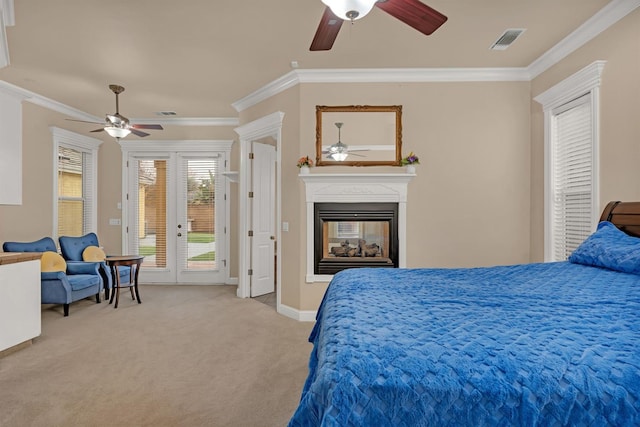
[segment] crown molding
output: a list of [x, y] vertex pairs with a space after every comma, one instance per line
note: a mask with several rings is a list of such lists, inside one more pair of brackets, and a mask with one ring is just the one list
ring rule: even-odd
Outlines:
[[8, 66], [10, 62], [9, 53], [8, 41], [6, 33], [6, 27], [15, 25], [14, 0], [0, 0], [0, 69]]
[[15, 26], [15, 17], [14, 0], [1, 0], [0, 7], [2, 10], [3, 17], [2, 18], [2, 23], [6, 26]]
[[[74, 119], [102, 123], [104, 122], [104, 118], [95, 116], [25, 89], [4, 81], [0, 80], [0, 90], [21, 96], [23, 99], [34, 104], [62, 114]], [[131, 122], [141, 124], [156, 124], [176, 126], [237, 126], [240, 120], [236, 117], [231, 117], [209, 118], [205, 117], [201, 118], [178, 118], [136, 119], [130, 119]]]
[[300, 82], [298, 75], [300, 70], [293, 70], [271, 82], [239, 100], [231, 104], [234, 109], [238, 112], [241, 112], [251, 107], [256, 104], [282, 92], [299, 84]]
[[134, 140], [120, 139], [118, 142], [123, 152], [129, 152], [133, 151], [142, 152], [156, 152], [159, 150], [171, 150], [176, 151], [185, 150], [190, 151], [209, 152], [224, 151], [229, 152], [234, 142], [233, 140], [144, 140]]
[[27, 101], [32, 103], [68, 116], [75, 119], [80, 120], [103, 122], [102, 118], [94, 116], [77, 109], [25, 89], [7, 82], [0, 80], [0, 88], [20, 95]]
[[236, 111], [241, 112], [275, 95], [301, 83], [349, 83], [450, 82], [507, 81], [530, 81], [557, 63], [640, 6], [640, 0], [613, 0], [569, 35], [534, 61], [526, 68], [426, 68], [404, 69], [397, 68], [383, 69], [299, 69], [291, 71], [232, 104]]
[[300, 69], [291, 71], [232, 104], [236, 111], [241, 112], [254, 105], [301, 83], [388, 83], [427, 82], [467, 82], [490, 81], [529, 81], [530, 77], [527, 68], [381, 68], [379, 69]]
[[239, 125], [239, 119], [236, 117], [200, 117], [188, 118], [177, 117], [173, 118], [151, 118], [153, 119], [145, 118], [131, 118], [130, 121], [137, 124], [155, 124], [177, 126], [210, 126], [214, 127], [221, 126], [235, 126]]
[[6, 31], [6, 26], [4, 22], [4, 16], [5, 12], [0, 8], [0, 26], [1, 24], [0, 33], [0, 68], [3, 68], [9, 65], [10, 60], [9, 59], [9, 52], [7, 36]]
[[24, 91], [17, 87], [0, 80], [0, 92], [18, 98], [22, 101], [26, 99], [27, 98], [25, 95]]
[[529, 76], [525, 68], [388, 68], [384, 69], [338, 69], [316, 70], [296, 70], [300, 83], [394, 83], [417, 82], [466, 82], [489, 81], [529, 81]]
[[528, 69], [531, 75], [531, 79], [536, 77], [594, 38], [640, 6], [640, 0], [613, 0], [575, 30], [529, 65]]
[[77, 120], [81, 120], [100, 123], [104, 122], [104, 118], [95, 116], [84, 112], [75, 108], [43, 96], [27, 91], [30, 95], [26, 96], [26, 101], [31, 103], [65, 115]]

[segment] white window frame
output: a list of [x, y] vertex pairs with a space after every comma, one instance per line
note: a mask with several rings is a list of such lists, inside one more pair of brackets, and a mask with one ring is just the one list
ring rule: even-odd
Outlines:
[[[89, 164], [85, 165], [83, 159], [83, 197], [86, 204], [88, 203], [89, 209], [89, 213], [84, 213], [83, 218], [87, 221], [83, 226], [84, 232], [97, 232], [97, 202], [98, 150], [103, 141], [72, 132], [67, 130], [52, 126], [50, 128], [53, 138], [53, 208], [53, 222], [52, 226], [53, 230], [52, 235], [55, 241], [58, 237], [58, 155], [60, 147], [64, 147], [90, 154]], [[90, 176], [85, 176], [88, 169]]]
[[606, 61], [596, 61], [534, 98], [538, 103], [542, 104], [544, 113], [544, 150], [545, 154], [544, 166], [544, 258], [546, 262], [559, 260], [554, 258], [553, 250], [555, 237], [553, 231], [554, 194], [553, 190], [554, 182], [553, 170], [554, 126], [555, 120], [554, 116], [560, 107], [576, 99], [586, 95], [590, 98], [592, 117], [591, 123], [592, 143], [592, 187], [591, 201], [592, 229], [597, 223], [599, 213], [598, 209], [599, 199], [599, 161], [599, 119], [600, 115], [599, 98], [599, 90], [601, 83], [601, 77]]

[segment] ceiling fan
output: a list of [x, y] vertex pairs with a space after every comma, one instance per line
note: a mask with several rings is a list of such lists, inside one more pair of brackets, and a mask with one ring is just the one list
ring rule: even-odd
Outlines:
[[349, 149], [349, 147], [341, 141], [341, 129], [344, 123], [340, 122], [336, 122], [335, 125], [338, 129], [338, 142], [333, 144], [326, 149], [322, 149], [322, 153], [327, 155], [326, 158], [337, 161], [345, 161], [349, 154], [360, 157], [365, 157], [359, 154], [355, 154], [354, 151], [370, 151], [367, 149]]
[[[164, 130], [162, 126], [158, 124], [134, 124], [130, 123], [129, 119], [123, 116], [119, 112], [119, 94], [126, 90], [123, 86], [112, 84], [109, 87], [116, 97], [116, 112], [113, 114], [107, 114], [102, 128], [96, 129], [90, 132], [100, 132], [105, 131], [111, 136], [117, 139], [123, 138], [132, 133], [140, 137], [145, 137], [150, 134], [139, 130], [140, 129]], [[85, 121], [81, 120], [67, 119], [67, 120], [80, 122], [102, 124], [99, 122]]]
[[334, 44], [343, 21], [348, 20], [352, 22], [361, 18], [370, 12], [372, 8], [376, 6], [408, 25], [426, 35], [430, 35], [442, 25], [449, 18], [418, 0], [322, 0], [326, 7], [310, 47], [310, 51], [330, 50]]

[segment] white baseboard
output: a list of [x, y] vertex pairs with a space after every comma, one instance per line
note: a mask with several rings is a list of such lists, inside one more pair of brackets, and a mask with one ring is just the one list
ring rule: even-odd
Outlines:
[[278, 313], [298, 321], [311, 322], [315, 322], [317, 311], [313, 310], [299, 310], [288, 306], [281, 303], [278, 309]]
[[229, 277], [225, 283], [225, 284], [230, 285], [238, 285], [239, 281], [238, 277]]

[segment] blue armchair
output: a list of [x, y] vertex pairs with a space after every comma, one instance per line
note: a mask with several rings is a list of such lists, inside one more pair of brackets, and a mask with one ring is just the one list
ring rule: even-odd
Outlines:
[[[70, 236], [59, 236], [59, 242], [62, 255], [68, 264], [80, 263], [84, 262], [83, 255], [84, 250], [90, 246], [94, 246], [99, 247], [98, 236], [94, 233], [89, 233], [85, 235], [76, 237]], [[113, 286], [113, 282], [109, 267], [103, 262], [99, 262], [99, 271], [102, 281], [102, 286], [105, 291], [105, 299], [109, 299], [110, 291]], [[130, 283], [130, 267], [119, 267], [120, 283]]]
[[[101, 282], [97, 263], [88, 263], [81, 265], [66, 264], [61, 268], [66, 271], [41, 271], [41, 304], [63, 304], [65, 318], [69, 314], [69, 303], [95, 295], [96, 303], [100, 303], [100, 290]], [[37, 241], [31, 242], [4, 242], [2, 251], [9, 252], [36, 252], [51, 253], [58, 256], [62, 260], [59, 256], [53, 239], [46, 237]]]

